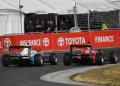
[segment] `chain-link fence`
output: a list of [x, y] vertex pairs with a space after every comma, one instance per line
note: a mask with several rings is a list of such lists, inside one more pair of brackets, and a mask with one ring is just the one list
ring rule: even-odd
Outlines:
[[[106, 23], [109, 29], [116, 29], [120, 28], [119, 21], [120, 20], [119, 17], [119, 10], [114, 10], [116, 11], [102, 12], [96, 12], [98, 11], [91, 12], [88, 14], [78, 14], [77, 21], [78, 21], [78, 25], [80, 28], [84, 30], [88, 28], [88, 21], [90, 25], [90, 29], [100, 29], [101, 28], [101, 24], [102, 22]], [[88, 19], [88, 17], [89, 18], [89, 22]], [[90, 17], [87, 16], [89, 15]]]
[[[91, 12], [84, 14], [77, 14], [77, 24], [81, 30], [90, 30], [88, 29], [93, 30], [101, 30], [101, 24], [104, 23], [107, 25], [108, 29], [119, 29], [120, 27], [120, 11], [118, 10], [113, 10], [115, 11], [102, 12], [92, 11], [94, 12], [89, 11]], [[61, 20], [65, 22], [69, 27], [68, 31], [71, 27], [74, 27], [74, 15], [72, 14], [69, 15], [58, 15], [58, 21], [62, 21]], [[58, 24], [59, 26], [59, 23]]]
[[[81, 14], [77, 14], [77, 24], [79, 28], [83, 31], [86, 30], [84, 31], [93, 30], [101, 30], [101, 25], [103, 22], [107, 25], [108, 29], [119, 29], [120, 27], [120, 11], [118, 10], [113, 10], [115, 11], [101, 12], [94, 11], [92, 12], [90, 11], [89, 13]], [[56, 15], [57, 14], [47, 14], [43, 15], [39, 14], [36, 15], [35, 13], [33, 17], [33, 15], [26, 16], [25, 20], [25, 29], [28, 29], [26, 27], [28, 25], [28, 21], [31, 20], [33, 21], [34, 27], [35, 29], [35, 22], [38, 18], [40, 21], [44, 21], [45, 23], [45, 27], [47, 23], [47, 21], [53, 20], [51, 21], [53, 21], [55, 26], [56, 22], [57, 21], [57, 25], [56, 25], [58, 29], [58, 31], [69, 31], [70, 29], [71, 28], [75, 26], [74, 23], [75, 25], [74, 21], [75, 23], [74, 18], [74, 14], [59, 15], [58, 13], [57, 18], [57, 20], [55, 19]], [[64, 24], [61, 25], [61, 21], [63, 23], [64, 21]], [[42, 30], [44, 30], [48, 27], [46, 27]], [[26, 30], [24, 31], [27, 32]]]

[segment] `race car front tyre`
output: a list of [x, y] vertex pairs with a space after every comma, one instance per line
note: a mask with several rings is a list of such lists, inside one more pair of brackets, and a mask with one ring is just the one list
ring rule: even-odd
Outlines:
[[10, 66], [10, 55], [8, 54], [4, 54], [2, 57], [2, 65], [6, 67]]
[[115, 64], [117, 63], [118, 58], [116, 53], [112, 52], [110, 56], [110, 63]]
[[35, 65], [42, 66], [43, 64], [43, 59], [41, 54], [35, 54], [34, 59], [34, 63]]
[[63, 59], [63, 64], [66, 65], [71, 65], [72, 61], [71, 55], [69, 53], [65, 53]]
[[58, 60], [56, 54], [55, 53], [51, 53], [49, 57], [49, 61], [51, 65], [56, 65]]
[[104, 63], [104, 58], [103, 54], [98, 53], [97, 55], [96, 53], [96, 64], [99, 65], [103, 65]]

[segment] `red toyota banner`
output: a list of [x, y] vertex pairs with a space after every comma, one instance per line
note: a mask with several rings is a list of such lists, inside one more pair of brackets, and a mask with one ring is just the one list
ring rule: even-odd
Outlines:
[[90, 33], [88, 32], [83, 32], [77, 33], [79, 32], [75, 33], [65, 33], [53, 34], [53, 40], [52, 45], [53, 43], [53, 49], [56, 50], [69, 50], [71, 44], [72, 45], [76, 45], [85, 44], [89, 44], [87, 43], [91, 41], [89, 40], [90, 38]]
[[68, 33], [53, 33], [37, 34], [23, 34], [19, 35], [5, 36], [0, 36], [0, 53], [3, 53], [3, 51], [6, 51], [8, 47], [12, 45], [13, 46], [25, 46], [29, 44], [31, 47], [32, 45], [32, 49], [35, 50], [52, 51], [60, 51], [69, 50], [70, 45], [74, 45], [87, 44], [89, 43], [92, 44], [93, 48], [105, 48], [116, 47], [120, 47], [120, 30], [110, 30], [108, 31], [102, 31], [88, 32], [84, 32]]

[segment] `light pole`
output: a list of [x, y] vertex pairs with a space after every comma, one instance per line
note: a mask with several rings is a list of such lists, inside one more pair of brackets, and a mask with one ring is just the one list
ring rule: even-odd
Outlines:
[[118, 13], [118, 27], [120, 30], [120, 9], [117, 9]]
[[88, 16], [88, 31], [90, 31], [90, 11], [89, 9]]
[[23, 7], [23, 5], [21, 5], [21, 0], [19, 0], [19, 5], [20, 17], [20, 22], [21, 34], [22, 32], [22, 14], [21, 10]]
[[77, 29], [77, 11], [76, 2], [74, 8], [73, 6], [74, 17], [74, 21], [75, 29]]
[[[80, 3], [75, 1], [75, 0], [72, 1], [76, 2], [75, 5], [76, 8], [76, 4], [77, 4], [87, 9], [88, 11], [88, 25], [87, 28], [88, 26], [88, 31], [90, 31], [90, 12], [91, 10], [83, 4]], [[77, 18], [77, 17], [76, 16], [76, 18]]]

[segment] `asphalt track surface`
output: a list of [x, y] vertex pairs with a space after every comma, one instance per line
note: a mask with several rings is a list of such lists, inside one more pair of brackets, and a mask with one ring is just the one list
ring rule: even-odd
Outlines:
[[[57, 60], [60, 62], [56, 65], [54, 65], [44, 64], [43, 66], [39, 67], [34, 66], [26, 67], [15, 67], [17, 66], [9, 67], [3, 67], [0, 63], [0, 86], [74, 86], [76, 85], [64, 84], [63, 84], [51, 82], [44, 81], [40, 79], [40, 77], [46, 74], [58, 71], [59, 71], [75, 68], [83, 68], [87, 66], [78, 66], [74, 65], [70, 66], [64, 66], [61, 61], [61, 59]], [[78, 85], [81, 86], [83, 85]]]
[[0, 70], [0, 86], [74, 86], [72, 85], [60, 84], [48, 82], [40, 80], [40, 77], [45, 74], [57, 71], [69, 69], [79, 67], [77, 66], [70, 66], [66, 67], [68, 66], [65, 67], [63, 64], [59, 63], [58, 65], [53, 65], [55, 66], [47, 64], [46, 64], [41, 67], [2, 67], [1, 65]]

